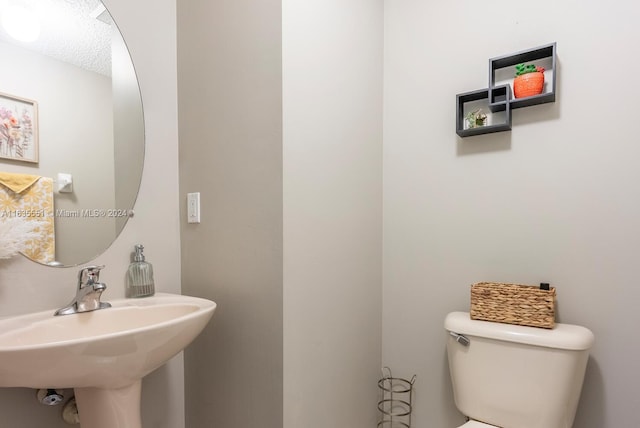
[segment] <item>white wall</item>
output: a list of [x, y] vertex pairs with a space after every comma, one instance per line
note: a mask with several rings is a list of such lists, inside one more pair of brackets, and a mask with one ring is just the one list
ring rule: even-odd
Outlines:
[[284, 427], [373, 427], [376, 422], [377, 380], [380, 376], [381, 328], [381, 252], [382, 46], [382, 1], [342, 0], [300, 2], [285, 0], [283, 4], [283, 75], [284, 241]]
[[[464, 420], [454, 408], [446, 362], [443, 320], [446, 312], [469, 308], [469, 285], [478, 281], [549, 282], [558, 287], [558, 321], [585, 325], [594, 331], [596, 339], [575, 424], [579, 428], [634, 427], [640, 399], [636, 391], [640, 376], [637, 366], [638, 345], [624, 333], [640, 323], [636, 304], [640, 298], [637, 282], [637, 244], [640, 239], [640, 200], [638, 196], [640, 146], [635, 138], [636, 100], [640, 92], [632, 77], [640, 62], [635, 53], [640, 36], [637, 27], [638, 5], [630, 1], [596, 2], [537, 2], [535, 9], [525, 2], [427, 2], [415, 0], [399, 0], [385, 2], [384, 231], [383, 360], [401, 375], [417, 374], [414, 427], [457, 427]], [[455, 94], [486, 87], [488, 59], [556, 41], [558, 52], [557, 103], [515, 110], [511, 132], [459, 139], [455, 133]]]
[[[177, 142], [176, 58], [175, 53], [175, 2], [167, 0], [157, 1], [142, 0], [134, 2], [123, 0], [107, 0], [106, 4], [123, 33], [131, 53], [140, 80], [145, 113], [147, 148], [145, 155], [145, 169], [136, 208], [136, 216], [128, 222], [122, 234], [104, 254], [91, 262], [107, 265], [101, 276], [109, 288], [103, 295], [105, 300], [124, 297], [124, 278], [133, 244], [144, 243], [147, 260], [154, 264], [157, 291], [180, 292], [180, 271]], [[19, 257], [6, 261], [0, 261], [0, 316], [61, 307], [69, 302], [75, 293], [77, 268], [53, 268], [41, 266]], [[146, 378], [143, 384], [143, 425], [149, 428], [184, 428], [182, 356], [178, 356], [167, 365]], [[16, 428], [42, 426], [57, 428], [67, 427], [60, 418], [60, 407], [50, 408], [35, 403], [35, 391], [19, 388], [0, 390], [0, 409], [4, 423]], [[148, 10], [153, 10], [154, 31], [142, 24], [148, 21]]]

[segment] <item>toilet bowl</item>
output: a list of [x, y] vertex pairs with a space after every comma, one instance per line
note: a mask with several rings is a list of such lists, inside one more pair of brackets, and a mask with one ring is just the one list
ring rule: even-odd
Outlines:
[[486, 428], [507, 427], [530, 428], [567, 428], [572, 427], [581, 391], [590, 349], [595, 339], [590, 330], [581, 326], [559, 323], [552, 329], [538, 328], [476, 320], [472, 320], [467, 312], [451, 312], [445, 319], [445, 328], [448, 332], [447, 353], [455, 403], [459, 411], [471, 420], [459, 428]]

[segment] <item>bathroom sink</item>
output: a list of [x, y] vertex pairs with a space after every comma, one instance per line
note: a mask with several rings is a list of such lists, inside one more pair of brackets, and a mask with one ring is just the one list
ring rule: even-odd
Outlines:
[[[61, 388], [75, 388], [83, 428], [102, 427], [115, 428], [140, 426], [139, 422], [125, 421], [125, 417], [139, 418], [140, 379], [158, 368], [186, 347], [201, 332], [212, 316], [217, 304], [205, 299], [179, 295], [159, 293], [151, 298], [109, 300], [113, 307], [89, 312], [54, 317], [54, 310], [0, 319], [0, 387]], [[105, 401], [105, 393], [109, 401], [131, 401], [138, 404], [135, 416], [127, 415], [127, 411], [111, 420], [102, 414], [101, 421], [87, 422], [89, 411], [83, 413], [83, 403], [86, 409], [92, 408], [94, 400]]]
[[135, 299], [111, 300], [112, 308], [62, 316], [53, 316], [54, 310], [0, 319], [0, 387], [63, 388], [86, 387], [117, 388], [127, 385], [156, 369], [187, 346], [202, 330], [213, 314], [216, 304], [208, 300], [180, 295], [158, 294], [152, 297]]

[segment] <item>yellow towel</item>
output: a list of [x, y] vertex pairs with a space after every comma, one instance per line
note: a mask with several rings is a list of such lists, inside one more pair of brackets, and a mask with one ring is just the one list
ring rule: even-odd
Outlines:
[[27, 189], [35, 183], [40, 177], [40, 176], [25, 174], [14, 173], [4, 172], [0, 172], [0, 184], [2, 184], [13, 191], [15, 193], [21, 193]]
[[53, 193], [53, 179], [46, 177], [37, 177], [33, 183], [21, 192], [17, 193], [4, 186], [0, 186], [0, 219], [4, 217], [19, 216], [31, 221], [38, 222], [39, 227], [35, 230], [41, 232], [41, 239], [27, 242], [28, 248], [22, 253], [32, 260], [45, 264], [55, 260], [54, 202]]

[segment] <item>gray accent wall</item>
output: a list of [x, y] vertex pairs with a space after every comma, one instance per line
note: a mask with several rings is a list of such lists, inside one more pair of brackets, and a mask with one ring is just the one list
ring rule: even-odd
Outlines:
[[[381, 361], [382, 161], [382, 2], [354, 0], [334, 2], [242, 1], [178, 2], [178, 45], [182, 278], [183, 293], [214, 299], [219, 305], [211, 323], [185, 354], [186, 408], [188, 428], [232, 427], [309, 428], [333, 426], [363, 428], [375, 426], [377, 389]], [[201, 192], [201, 224], [186, 224], [186, 193]]]
[[[215, 300], [218, 307], [208, 327], [185, 353], [186, 425], [191, 428], [227, 427], [282, 428], [283, 310], [282, 283], [283, 279], [282, 226], [282, 112], [281, 7], [279, 1], [237, 1], [178, 2], [178, 56], [180, 188], [183, 293]], [[190, 192], [201, 192], [201, 224], [186, 224], [186, 195]]]

